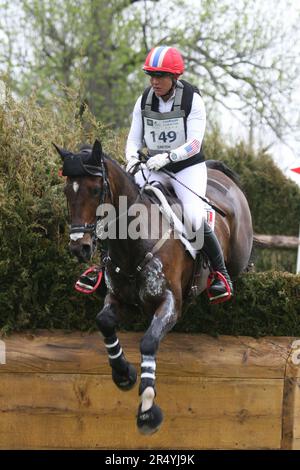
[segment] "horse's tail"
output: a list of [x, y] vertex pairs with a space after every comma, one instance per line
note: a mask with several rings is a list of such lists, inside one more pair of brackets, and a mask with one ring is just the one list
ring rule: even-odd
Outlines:
[[238, 174], [231, 169], [224, 163], [222, 161], [214, 160], [206, 160], [206, 165], [208, 168], [217, 170], [222, 172], [232, 180], [233, 180], [238, 187], [244, 192], [244, 190], [242, 187], [242, 185], [239, 177]]
[[255, 271], [255, 263], [257, 256], [257, 249], [260, 248], [265, 248], [269, 245], [267, 243], [259, 239], [257, 235], [254, 232], [253, 237], [253, 243], [251, 252], [248, 264], [248, 266], [246, 269], [246, 271]]
[[257, 249], [256, 251], [257, 246], [256, 241], [254, 236], [253, 238], [253, 242], [251, 251], [247, 266], [245, 270], [245, 272], [255, 272], [255, 264], [257, 256]]

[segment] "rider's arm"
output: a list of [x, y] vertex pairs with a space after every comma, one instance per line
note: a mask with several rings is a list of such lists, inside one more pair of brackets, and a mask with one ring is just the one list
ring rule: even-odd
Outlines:
[[137, 100], [133, 110], [133, 113], [131, 127], [128, 136], [126, 146], [125, 154], [127, 160], [134, 156], [138, 157], [137, 151], [141, 149], [143, 145], [143, 126], [141, 110], [141, 103], [142, 95]]
[[203, 100], [199, 94], [195, 93], [194, 92], [191, 110], [189, 115], [187, 119], [187, 140], [185, 144], [172, 151], [172, 153], [175, 153], [177, 157], [175, 161], [179, 161], [184, 160], [196, 154], [200, 151], [201, 146], [205, 131], [206, 123], [206, 115], [205, 106]]

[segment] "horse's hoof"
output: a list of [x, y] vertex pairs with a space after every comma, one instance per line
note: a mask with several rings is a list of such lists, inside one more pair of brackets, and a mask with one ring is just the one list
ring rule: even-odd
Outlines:
[[117, 372], [113, 369], [112, 370], [112, 378], [114, 382], [117, 386], [120, 389], [124, 391], [128, 391], [132, 389], [134, 386], [137, 380], [137, 373], [135, 367], [131, 364], [129, 364], [128, 367], [127, 373], [123, 375]]
[[157, 405], [153, 404], [151, 408], [143, 413], [141, 410], [141, 404], [138, 410], [137, 421], [137, 426], [141, 434], [148, 435], [155, 433], [160, 427], [162, 423], [163, 419], [163, 414], [161, 410]]

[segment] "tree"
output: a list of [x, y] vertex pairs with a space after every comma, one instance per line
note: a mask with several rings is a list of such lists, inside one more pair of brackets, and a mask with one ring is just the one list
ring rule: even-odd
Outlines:
[[186, 77], [200, 86], [211, 118], [213, 111], [216, 116], [220, 111], [220, 106], [231, 110], [243, 123], [266, 126], [280, 139], [284, 138], [288, 131], [295, 131], [297, 123], [293, 94], [299, 87], [299, 51], [294, 46], [300, 38], [299, 22], [300, 10], [287, 0], [203, 0], [196, 2], [185, 0], [163, 1], [113, 0], [108, 3], [102, 0], [15, 0], [22, 9], [27, 26], [23, 26], [24, 40], [30, 45], [31, 57], [23, 75], [15, 77], [19, 83], [18, 89], [21, 94], [27, 92], [35, 84], [42, 100], [58, 92], [57, 83], [78, 88], [83, 103], [87, 102], [98, 118], [115, 126], [127, 126], [134, 101], [147, 82], [140, 69], [146, 54], [152, 46], [160, 44], [175, 45], [182, 51], [187, 65]]
[[129, 37], [134, 41], [134, 31], [137, 30], [135, 17], [128, 16], [127, 11], [130, 6], [138, 2], [138, 0], [114, 0], [108, 3], [103, 0], [15, 0], [22, 12], [23, 28], [21, 39], [29, 44], [31, 58], [30, 65], [22, 76], [18, 78], [18, 92], [22, 95], [34, 90], [41, 101], [51, 98], [52, 93], [60, 93], [60, 85], [77, 88], [82, 100], [82, 104], [87, 103], [92, 111], [105, 122], [118, 126], [123, 124], [132, 106], [132, 98], [126, 83], [127, 76], [131, 74], [140, 63], [141, 57], [132, 53]]
[[200, 2], [174, 1], [168, 17], [173, 19], [164, 24], [164, 18], [159, 16], [149, 12], [144, 25], [144, 42], [148, 45], [152, 30], [151, 42], [157, 43], [178, 44], [183, 52], [187, 66], [188, 76], [202, 89], [205, 100], [216, 113], [222, 107], [228, 109], [249, 126], [251, 120], [256, 126], [261, 125], [271, 129], [277, 138], [282, 139], [288, 131], [295, 132], [299, 127], [299, 113], [295, 99], [295, 91], [299, 89], [299, 74], [300, 70], [299, 49], [295, 46], [300, 40], [299, 20], [300, 16], [300, 7], [287, 0], [203, 0]]

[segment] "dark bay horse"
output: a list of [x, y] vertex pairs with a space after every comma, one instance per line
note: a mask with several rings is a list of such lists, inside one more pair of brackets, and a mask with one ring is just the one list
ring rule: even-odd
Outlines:
[[[137, 238], [122, 234], [120, 228], [106, 241], [105, 278], [108, 291], [103, 308], [96, 317], [96, 323], [104, 338], [112, 371], [113, 382], [122, 390], [130, 390], [137, 380], [136, 369], [126, 359], [116, 333], [119, 314], [126, 305], [136, 305], [152, 317], [151, 323], [141, 340], [140, 346], [141, 356], [141, 377], [139, 391], [141, 402], [138, 409], [137, 422], [138, 429], [145, 434], [153, 433], [158, 429], [163, 419], [161, 409], [153, 402], [156, 395], [155, 386], [156, 356], [160, 342], [167, 332], [171, 330], [181, 315], [183, 304], [189, 293], [193, 271], [194, 259], [186, 250], [181, 241], [172, 235], [164, 241], [160, 223], [151, 225], [151, 218], [143, 220], [151, 211], [154, 204], [146, 193], [142, 193], [131, 176], [126, 173], [118, 163], [103, 153], [100, 142], [96, 140], [92, 149], [86, 149], [74, 154], [69, 151], [56, 147], [63, 160], [63, 175], [67, 176], [65, 190], [71, 216], [70, 243], [71, 252], [81, 261], [88, 261], [94, 252], [97, 224], [104, 218], [97, 219], [98, 210], [109, 204], [115, 211], [109, 223], [113, 225], [125, 217], [126, 227], [134, 221], [130, 208], [139, 201], [143, 213], [139, 221], [142, 230], [147, 232], [148, 236]], [[231, 277], [236, 277], [246, 269], [251, 254], [253, 234], [251, 216], [246, 197], [233, 179], [230, 170], [220, 162], [210, 161], [208, 171], [208, 182], [207, 197], [217, 206], [225, 212], [226, 218], [216, 214], [215, 230], [222, 247], [228, 271]], [[209, 271], [202, 266], [200, 292], [205, 289]], [[126, 195], [127, 207], [120, 209], [120, 199]], [[149, 235], [149, 227], [153, 229], [152, 239]], [[100, 233], [104, 227], [100, 222]]]

